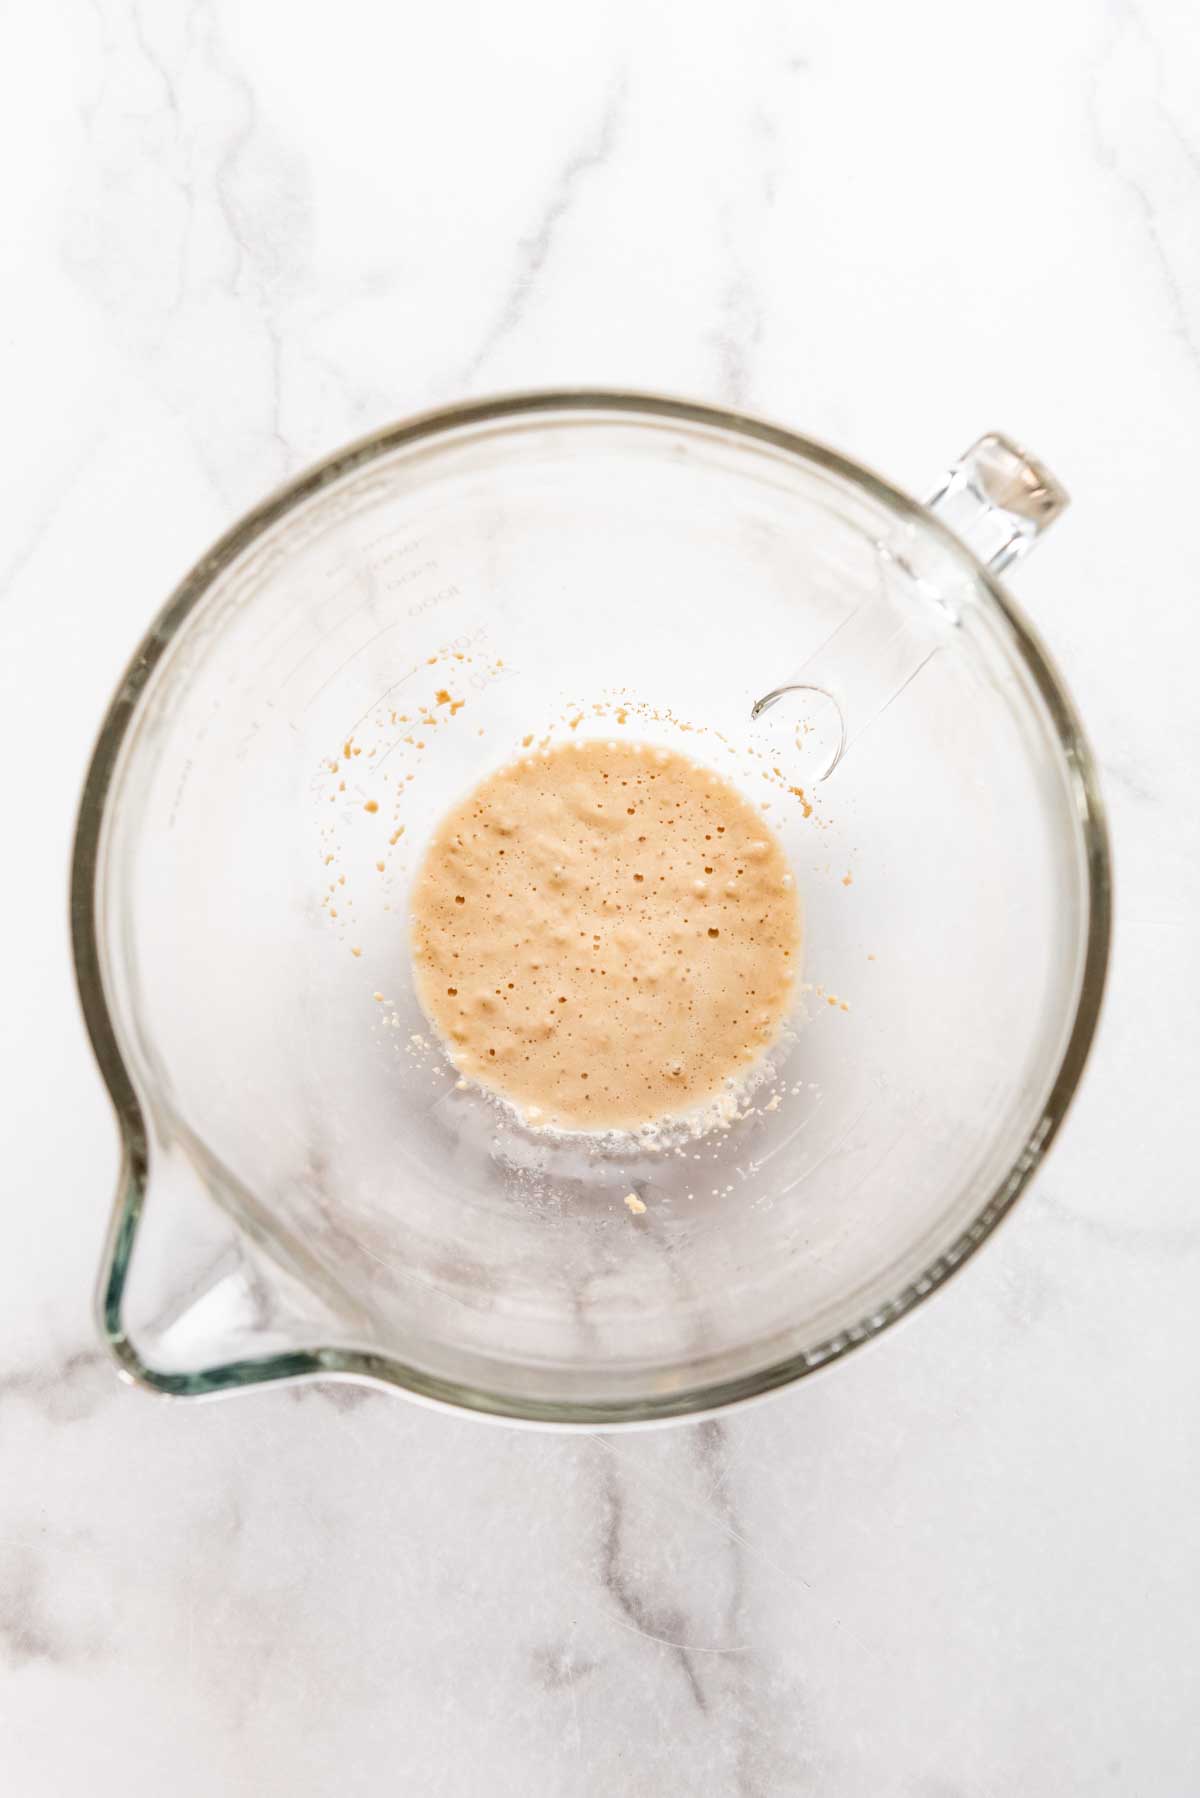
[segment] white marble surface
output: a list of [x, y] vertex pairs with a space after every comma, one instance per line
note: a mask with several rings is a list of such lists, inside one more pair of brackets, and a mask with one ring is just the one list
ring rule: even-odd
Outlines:
[[[1200, 1252], [1196, 991], [1200, 399], [1200, 18], [1190, 0], [834, 4], [382, 7], [55, 0], [5, 13], [4, 98], [0, 739], [5, 770], [3, 1240], [0, 1279], [0, 1789], [16, 1798], [655, 1794], [943, 1797], [1200, 1793]], [[351, 435], [425, 405], [495, 388], [577, 382], [641, 385], [746, 405], [824, 438], [918, 490], [984, 427], [1022, 434], [1074, 491], [1074, 509], [1015, 584], [1067, 672], [1101, 755], [1118, 856], [1119, 926], [1106, 1020], [1083, 1091], [1046, 1171], [997, 1240], [918, 1317], [825, 1378], [722, 1422], [647, 1436], [561, 1438], [501, 1431], [345, 1388], [280, 1391], [202, 1407], [164, 1405], [118, 1385], [95, 1343], [89, 1298], [116, 1165], [114, 1128], [76, 1016], [63, 898], [74, 797], [108, 688], [166, 589], [224, 524], [281, 478]]]

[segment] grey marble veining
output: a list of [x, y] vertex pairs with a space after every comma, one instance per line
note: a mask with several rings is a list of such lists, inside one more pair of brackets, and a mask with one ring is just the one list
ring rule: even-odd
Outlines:
[[[691, 7], [381, 9], [364, 0], [322, 10], [71, 0], [25, 11], [5, 75], [5, 499], [0, 534], [5, 830], [5, 1248], [0, 1277], [0, 1790], [25, 1798], [187, 1798], [697, 1794], [697, 1798], [1004, 1798], [1010, 1794], [1186, 1798], [1200, 1790], [1200, 1505], [1195, 918], [1200, 915], [1195, 480], [1200, 461], [1200, 16], [1174, 5], [958, 7]], [[556, 384], [640, 385], [748, 406], [827, 439], [920, 492], [984, 428], [1016, 431], [1064, 478], [1074, 508], [1013, 585], [1066, 670], [1101, 757], [1117, 847], [1119, 935], [1095, 1060], [1045, 1173], [994, 1242], [915, 1319], [825, 1377], [718, 1421], [645, 1435], [559, 1437], [489, 1428], [349, 1386], [290, 1388], [200, 1407], [162, 1405], [118, 1385], [92, 1336], [91, 1290], [116, 1170], [116, 1137], [75, 1009], [63, 899], [74, 799], [106, 694], [163, 595], [234, 514], [312, 458], [393, 417], [473, 391]]]

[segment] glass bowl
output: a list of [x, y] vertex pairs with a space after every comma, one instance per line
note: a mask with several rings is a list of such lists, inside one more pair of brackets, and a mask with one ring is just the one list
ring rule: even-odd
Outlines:
[[[202, 1394], [309, 1376], [360, 1378], [507, 1419], [606, 1425], [690, 1415], [768, 1391], [833, 1361], [910, 1311], [972, 1253], [1012, 1205], [1049, 1146], [1075, 1088], [1096, 1026], [1110, 934], [1109, 857], [1093, 762], [1061, 680], [996, 576], [1066, 503], [1051, 476], [1004, 438], [983, 438], [923, 507], [832, 452], [769, 424], [679, 401], [629, 393], [536, 393], [461, 406], [387, 429], [329, 458], [237, 524], [188, 575], [138, 648], [104, 723], [82, 799], [73, 872], [73, 939], [84, 1012], [122, 1130], [124, 1161], [99, 1296], [103, 1333], [126, 1374], [164, 1393]], [[407, 947], [407, 888], [437, 821], [484, 774], [528, 746], [577, 733], [664, 743], [718, 768], [756, 802], [783, 842], [804, 900], [806, 938], [803, 1001], [757, 1086], [714, 1129], [656, 1140], [538, 1133], [455, 1075], [416, 1004]]]

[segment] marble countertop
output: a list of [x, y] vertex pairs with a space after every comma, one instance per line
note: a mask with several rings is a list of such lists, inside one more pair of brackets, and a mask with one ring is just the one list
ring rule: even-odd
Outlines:
[[[426, 10], [58, 0], [10, 19], [4, 74], [4, 499], [0, 549], [5, 827], [4, 1250], [0, 1266], [0, 1788], [18, 1798], [595, 1794], [960, 1798], [1013, 1793], [1187, 1798], [1200, 1790], [1200, 1349], [1196, 980], [1200, 410], [1200, 14], [1185, 4], [835, 5], [465, 6]], [[300, 1387], [202, 1406], [158, 1402], [118, 1384], [93, 1332], [90, 1295], [116, 1169], [115, 1129], [79, 1023], [67, 950], [64, 882], [76, 791], [109, 688], [164, 593], [223, 526], [278, 481], [358, 432], [462, 394], [545, 384], [638, 385], [748, 407], [824, 439], [920, 492], [982, 429], [1007, 428], [1046, 457], [1075, 505], [1013, 584], [1066, 672], [1099, 751], [1118, 856], [1118, 930], [1106, 1015], [1083, 1089], [1045, 1171], [995, 1241], [914, 1319], [824, 1377], [724, 1420], [647, 1435], [557, 1437], [489, 1428], [356, 1388]]]

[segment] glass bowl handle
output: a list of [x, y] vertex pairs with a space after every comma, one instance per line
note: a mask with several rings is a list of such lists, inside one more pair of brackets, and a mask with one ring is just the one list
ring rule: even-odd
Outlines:
[[993, 573], [999, 573], [1026, 554], [1069, 504], [1069, 494], [1043, 464], [1003, 434], [987, 433], [953, 464], [924, 504], [973, 551], [979, 561]]
[[[812, 724], [826, 735], [827, 755], [820, 781], [831, 777], [856, 738], [881, 715], [940, 649], [939, 637], [954, 629], [958, 614], [954, 589], [962, 583], [961, 566], [952, 565], [942, 544], [924, 545], [920, 531], [912, 527], [877, 545], [882, 571], [879, 593], [861, 604], [787, 682], [770, 690], [754, 703], [750, 717], [755, 721], [787, 695], [804, 693]], [[999, 573], [1028, 552], [1070, 502], [1065, 489], [1040, 462], [1003, 434], [987, 433], [953, 464], [924, 503], [991, 573]], [[913, 605], [914, 596], [930, 603]]]

